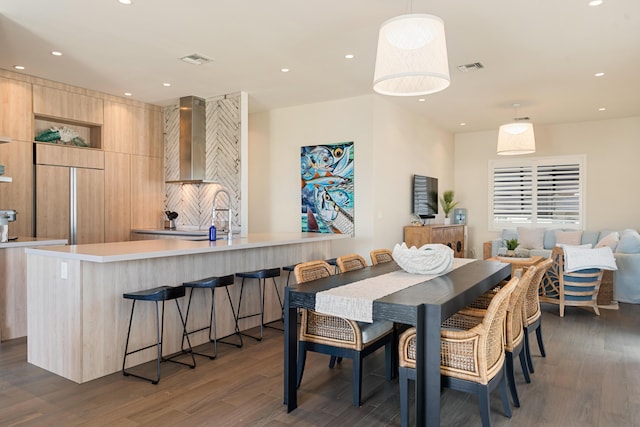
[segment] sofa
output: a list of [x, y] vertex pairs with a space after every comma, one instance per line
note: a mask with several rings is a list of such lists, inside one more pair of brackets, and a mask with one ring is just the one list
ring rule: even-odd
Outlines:
[[589, 244], [593, 247], [610, 246], [614, 254], [618, 270], [613, 272], [613, 300], [620, 302], [640, 304], [640, 234], [635, 230], [630, 229], [620, 230], [580, 231], [582, 230], [551, 229], [524, 227], [519, 227], [515, 229], [504, 229], [501, 237], [484, 243], [483, 254], [485, 259], [506, 253], [506, 241], [514, 238], [518, 240], [519, 244], [515, 251], [518, 256], [538, 256], [549, 257], [553, 248], [557, 244], [567, 244], [572, 246]]

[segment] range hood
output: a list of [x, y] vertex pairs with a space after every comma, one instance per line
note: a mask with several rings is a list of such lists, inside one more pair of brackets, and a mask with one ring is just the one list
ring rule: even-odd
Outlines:
[[180, 127], [179, 142], [179, 179], [166, 181], [166, 183], [192, 184], [209, 183], [214, 183], [215, 181], [205, 179], [206, 165], [206, 144], [205, 140], [206, 130], [206, 113], [205, 109], [206, 103], [204, 99], [193, 96], [188, 96], [180, 98], [179, 123]]

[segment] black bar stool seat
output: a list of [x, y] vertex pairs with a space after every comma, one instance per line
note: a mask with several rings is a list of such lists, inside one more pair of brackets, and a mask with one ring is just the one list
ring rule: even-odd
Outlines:
[[[187, 311], [185, 317], [185, 325], [188, 321], [194, 289], [211, 289], [211, 299], [210, 320], [209, 325], [187, 332], [188, 335], [205, 330], [209, 330], [209, 341], [213, 343], [214, 351], [213, 355], [195, 352], [192, 353], [202, 356], [208, 357], [212, 360], [217, 357], [217, 344], [218, 342], [235, 346], [239, 348], [243, 347], [242, 336], [238, 328], [237, 317], [232, 301], [228, 287], [234, 284], [234, 275], [232, 275], [210, 277], [194, 281], [184, 282], [183, 286], [190, 289]], [[235, 324], [235, 332], [224, 337], [217, 338], [216, 318], [215, 309], [215, 289], [219, 287], [224, 287], [228, 298]], [[232, 335], [238, 335], [240, 344], [228, 342], [222, 340]], [[184, 348], [184, 338], [183, 341], [183, 351], [187, 351]]]
[[[191, 347], [187, 332], [185, 319], [183, 318], [178, 299], [185, 296], [185, 288], [182, 286], [175, 287], [169, 286], [162, 286], [154, 288], [135, 292], [124, 293], [123, 298], [133, 300], [122, 366], [122, 371], [124, 376], [132, 376], [149, 381], [153, 384], [157, 384], [160, 379], [160, 364], [164, 361], [169, 361], [194, 368], [196, 367], [194, 355], [191, 353], [192, 364], [188, 364], [180, 361], [173, 360], [174, 356], [166, 358], [162, 355], [163, 335], [164, 327], [165, 301], [174, 300], [181, 320], [183, 332], [183, 341], [186, 337], [189, 348], [191, 352]], [[128, 347], [133, 317], [135, 306], [137, 301], [151, 301], [155, 302], [157, 342], [155, 343], [132, 351], [128, 351]], [[157, 374], [155, 379], [132, 373], [125, 370], [126, 360], [127, 356], [152, 347], [157, 347]], [[160, 321], [158, 302], [162, 301], [162, 321]]]
[[[264, 323], [264, 306], [266, 279], [271, 278], [276, 292], [281, 309], [282, 315], [281, 319], [283, 319], [284, 308], [283, 301], [280, 295], [275, 278], [280, 276], [281, 270], [280, 268], [270, 268], [253, 271], [236, 273], [236, 276], [242, 278], [240, 296], [237, 311], [237, 320], [257, 316], [261, 316], [260, 329], [260, 336], [256, 337], [245, 333], [241, 334], [260, 341], [263, 339], [263, 327], [270, 327], [269, 325]], [[257, 279], [259, 283], [258, 287], [260, 294], [260, 299], [261, 303], [260, 312], [251, 314], [241, 315], [241, 306], [245, 279]]]

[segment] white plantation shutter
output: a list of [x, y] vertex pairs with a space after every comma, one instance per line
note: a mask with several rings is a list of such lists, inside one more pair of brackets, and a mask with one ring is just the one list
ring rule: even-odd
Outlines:
[[505, 228], [513, 228], [519, 225], [541, 226], [551, 228], [584, 228], [583, 202], [584, 186], [584, 156], [577, 157], [564, 157], [537, 159], [496, 160], [490, 162], [490, 184], [489, 201], [490, 209], [489, 228], [496, 231]]

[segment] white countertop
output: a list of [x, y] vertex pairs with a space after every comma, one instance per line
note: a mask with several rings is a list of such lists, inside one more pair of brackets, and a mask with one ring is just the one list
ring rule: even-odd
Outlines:
[[142, 234], [165, 235], [178, 236], [208, 236], [208, 229], [206, 230], [180, 228], [178, 229], [135, 229], [131, 230], [133, 233]]
[[236, 237], [232, 240], [202, 241], [195, 241], [175, 239], [164, 239], [77, 245], [61, 246], [49, 246], [45, 248], [29, 248], [24, 251], [28, 254], [33, 254], [101, 263], [155, 258], [172, 256], [187, 255], [234, 250], [302, 243], [312, 241], [323, 241], [340, 239], [350, 237], [350, 235], [334, 234], [310, 233], [298, 232], [300, 233], [275, 233], [253, 234], [242, 237]]
[[5, 248], [33, 247], [40, 246], [65, 245], [67, 244], [67, 239], [36, 238], [38, 237], [24, 237], [20, 236], [17, 240], [13, 240], [8, 242], [0, 243], [0, 249]]

